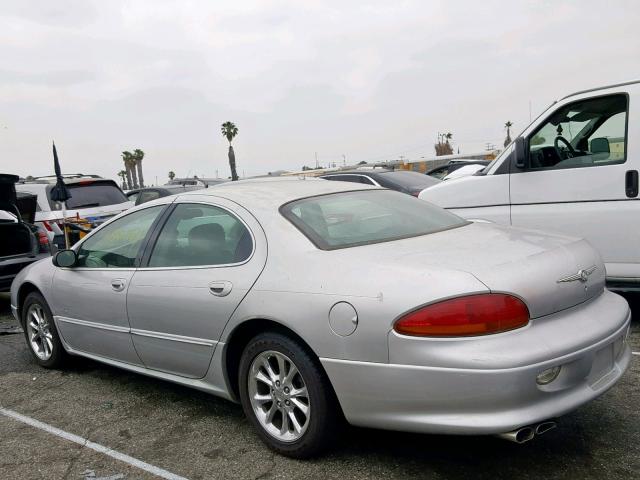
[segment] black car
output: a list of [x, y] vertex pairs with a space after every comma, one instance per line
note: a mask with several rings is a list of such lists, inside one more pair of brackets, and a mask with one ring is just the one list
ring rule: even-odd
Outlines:
[[17, 175], [0, 174], [0, 210], [2, 214], [0, 218], [0, 292], [9, 291], [12, 282], [15, 277], [23, 268], [36, 261], [52, 255], [48, 237], [46, 233], [33, 224], [37, 203], [35, 195], [21, 195], [18, 200], [14, 184], [20, 179]]
[[423, 190], [440, 182], [440, 180], [433, 178], [417, 172], [402, 170], [372, 169], [363, 169], [359, 170], [339, 171], [325, 174], [320, 176], [320, 178], [336, 181], [342, 181], [379, 186], [416, 196]]
[[469, 165], [489, 165], [490, 161], [480, 160], [469, 160], [459, 161], [453, 160], [448, 163], [434, 168], [427, 171], [426, 175], [439, 179], [442, 179], [452, 172], [457, 170], [462, 167]]
[[135, 202], [135, 205], [139, 205], [158, 198], [206, 188], [201, 186], [183, 185], [164, 185], [166, 186], [148, 187], [129, 191], [125, 194], [129, 200]]

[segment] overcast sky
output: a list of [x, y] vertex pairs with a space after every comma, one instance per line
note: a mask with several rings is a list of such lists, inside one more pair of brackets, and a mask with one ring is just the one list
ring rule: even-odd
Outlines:
[[0, 172], [37, 175], [52, 174], [51, 140], [55, 138], [64, 172], [96, 173], [113, 178], [122, 167], [120, 152], [140, 148], [146, 152], [144, 167], [146, 183], [165, 182], [169, 169], [179, 175], [228, 176], [227, 143], [220, 133], [220, 124], [229, 119], [240, 128], [235, 144], [239, 174], [252, 175], [315, 164], [315, 151], [321, 163], [371, 161], [432, 156], [437, 132], [452, 131], [455, 147], [466, 153], [483, 150], [486, 142], [502, 145], [505, 121], [512, 120], [516, 134], [528, 124], [530, 101], [534, 116], [557, 98], [575, 90], [640, 78], [640, 2], [634, 0], [584, 1], [314, 1], [237, 0], [229, 1], [21, 1], [0, 3]]

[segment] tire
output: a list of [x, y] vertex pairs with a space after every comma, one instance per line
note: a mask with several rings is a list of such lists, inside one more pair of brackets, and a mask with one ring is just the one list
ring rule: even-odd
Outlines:
[[[267, 332], [254, 337], [246, 346], [241, 357], [239, 369], [239, 387], [241, 403], [245, 414], [249, 419], [260, 437], [272, 450], [289, 457], [301, 459], [316, 456], [327, 448], [331, 441], [336, 441], [336, 432], [342, 425], [339, 407], [332, 388], [317, 359], [297, 342], [282, 334]], [[265, 358], [271, 368], [271, 373], [266, 370]], [[294, 372], [290, 365], [294, 366], [298, 373]], [[282, 425], [286, 416], [286, 428]]]
[[24, 332], [27, 345], [33, 357], [38, 365], [45, 368], [57, 368], [61, 367], [68, 356], [62, 344], [54, 322], [52, 313], [44, 297], [38, 292], [33, 292], [28, 294], [22, 306], [22, 325]]

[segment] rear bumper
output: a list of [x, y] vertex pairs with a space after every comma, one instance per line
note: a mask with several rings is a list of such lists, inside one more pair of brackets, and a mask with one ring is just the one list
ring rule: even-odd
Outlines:
[[[552, 355], [545, 361], [509, 368], [451, 368], [349, 361], [323, 358], [322, 363], [334, 387], [347, 420], [354, 425], [405, 431], [452, 434], [491, 434], [500, 433], [562, 415], [601, 395], [615, 384], [628, 367], [632, 353], [626, 342], [631, 314], [627, 309], [626, 319], [622, 319], [613, 333], [587, 347], [556, 357]], [[544, 370], [561, 365], [559, 377], [546, 386], [539, 386], [536, 382], [537, 375]]]

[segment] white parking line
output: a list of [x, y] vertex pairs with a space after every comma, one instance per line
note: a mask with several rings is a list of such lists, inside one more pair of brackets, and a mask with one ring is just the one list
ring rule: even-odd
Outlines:
[[640, 355], [640, 352], [632, 352], [633, 355]]
[[184, 477], [177, 475], [158, 467], [151, 465], [122, 453], [96, 443], [92, 442], [85, 438], [69, 433], [47, 424], [23, 415], [8, 409], [0, 407], [0, 413], [8, 417], [62, 438], [104, 454], [167, 480], [189, 480]]

